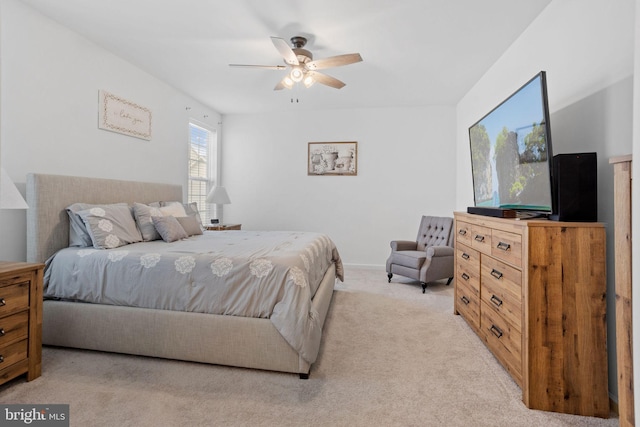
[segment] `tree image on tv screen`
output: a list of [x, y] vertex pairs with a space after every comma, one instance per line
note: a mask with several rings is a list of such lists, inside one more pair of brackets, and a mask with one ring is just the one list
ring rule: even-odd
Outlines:
[[492, 199], [492, 174], [490, 157], [491, 155], [491, 145], [488, 133], [484, 125], [479, 125], [470, 129], [470, 134], [472, 158], [475, 159], [472, 173], [473, 177], [474, 189], [476, 197], [476, 202], [480, 205]]
[[[547, 155], [545, 137], [545, 127], [541, 124], [534, 123], [531, 126], [514, 131], [510, 131], [505, 127], [497, 137], [494, 153], [494, 158], [498, 183], [498, 195], [501, 205], [512, 205], [521, 204], [525, 201], [535, 201], [541, 205], [545, 205], [545, 197], [548, 180], [548, 176], [546, 167]], [[518, 138], [525, 130], [529, 132], [522, 138]]]

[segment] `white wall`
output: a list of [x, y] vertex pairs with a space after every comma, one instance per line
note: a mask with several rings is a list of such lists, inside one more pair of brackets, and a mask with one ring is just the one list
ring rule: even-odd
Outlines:
[[[224, 207], [224, 222], [243, 223], [243, 229], [264, 230], [311, 230], [326, 233], [334, 240], [345, 263], [383, 266], [390, 252], [389, 241], [395, 239], [415, 239], [422, 214], [451, 216], [454, 208], [455, 116], [453, 107], [425, 107], [421, 108], [393, 108], [342, 110], [251, 115], [224, 115], [223, 120], [223, 181], [233, 203]], [[307, 176], [307, 142], [358, 141], [358, 176]]]
[[554, 0], [457, 105], [457, 170], [456, 205], [459, 210], [473, 204], [473, 198], [467, 128], [542, 69], [547, 73], [552, 141], [554, 154], [589, 151], [596, 151], [598, 156], [598, 194], [599, 198], [598, 219], [606, 224], [607, 236], [607, 288], [609, 371], [609, 387], [612, 394], [617, 397], [615, 354], [615, 297], [613, 239], [613, 168], [607, 163], [610, 157], [626, 154], [632, 152], [632, 114], [634, 31], [634, 0], [618, 0], [614, 2], [599, 0]]
[[[2, 94], [0, 107], [2, 127], [0, 136], [3, 166], [23, 193], [26, 174], [32, 172], [185, 184], [187, 171], [187, 144], [189, 115], [216, 128], [220, 116], [152, 76], [15, 0], [3, 0], [1, 7], [1, 79]], [[98, 129], [98, 90], [107, 90], [152, 110], [152, 141], [147, 141]], [[26, 213], [22, 211], [0, 211], [0, 260], [24, 260], [26, 256]]]

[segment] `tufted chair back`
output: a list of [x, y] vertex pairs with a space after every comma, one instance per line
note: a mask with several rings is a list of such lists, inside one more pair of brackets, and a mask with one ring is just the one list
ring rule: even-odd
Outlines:
[[418, 250], [425, 250], [425, 248], [433, 246], [453, 246], [453, 219], [448, 217], [423, 216], [420, 225], [416, 240]]

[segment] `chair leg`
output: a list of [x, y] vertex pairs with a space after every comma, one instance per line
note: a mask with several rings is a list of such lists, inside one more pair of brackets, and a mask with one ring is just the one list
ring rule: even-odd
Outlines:
[[449, 286], [453, 279], [453, 277], [450, 277], [447, 282], [446, 285]]
[[387, 274], [388, 278], [388, 282], [389, 284], [393, 275], [392, 273], [389, 273]]
[[423, 282], [421, 282], [422, 288], [422, 293], [424, 294], [426, 291], [427, 283]]

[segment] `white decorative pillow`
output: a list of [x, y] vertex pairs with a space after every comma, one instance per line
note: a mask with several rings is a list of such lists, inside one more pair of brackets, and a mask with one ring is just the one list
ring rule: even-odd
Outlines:
[[182, 226], [181, 226], [176, 217], [172, 216], [155, 216], [151, 218], [156, 229], [162, 238], [166, 242], [173, 242], [177, 240], [183, 239], [189, 237]]
[[187, 216], [185, 217], [176, 217], [177, 221], [182, 227], [188, 236], [197, 235], [203, 235], [202, 225], [197, 220], [195, 216]]
[[80, 211], [77, 213], [82, 219], [92, 240], [93, 247], [97, 249], [107, 249], [119, 247], [128, 244], [142, 241], [142, 236], [136, 226], [131, 210], [127, 204], [113, 204], [111, 205], [97, 205], [88, 209]]
[[184, 205], [184, 206], [187, 216], [191, 216], [195, 217], [196, 220], [201, 230], [201, 232], [204, 228], [202, 220], [198, 210], [197, 204], [196, 202], [193, 202], [189, 203]]
[[158, 233], [153, 223], [152, 218], [154, 216], [162, 216], [159, 206], [156, 207], [135, 202], [133, 205], [133, 210], [136, 223], [144, 241], [151, 241], [160, 239], [161, 237]]
[[162, 203], [160, 208], [159, 208], [163, 216], [183, 217], [187, 216], [184, 206], [179, 202], [166, 202]]

